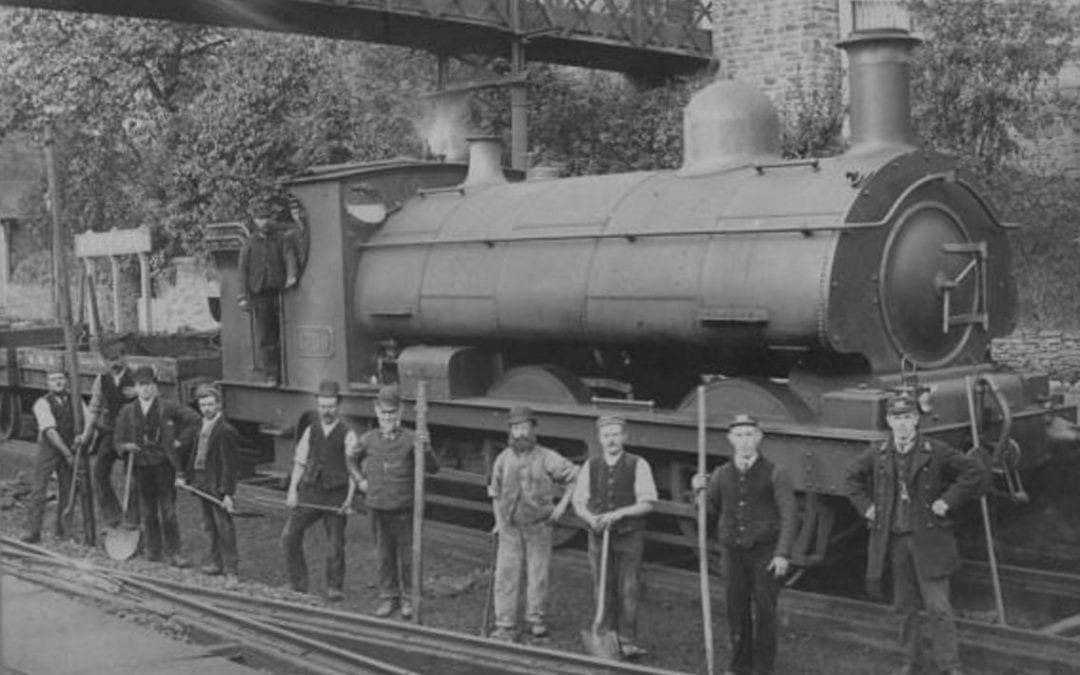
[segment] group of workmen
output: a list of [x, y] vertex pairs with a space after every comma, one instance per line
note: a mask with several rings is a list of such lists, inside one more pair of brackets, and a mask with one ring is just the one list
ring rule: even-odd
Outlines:
[[[40, 444], [24, 540], [40, 540], [47, 482], [54, 471], [59, 479], [56, 534], [64, 537], [70, 528], [67, 512], [74, 449], [88, 443], [94, 451], [93, 477], [105, 523], [114, 526], [137, 511], [145, 557], [185, 568], [176, 513], [177, 487], [201, 492], [204, 526], [211, 542], [205, 573], [226, 575], [227, 585], [236, 585], [238, 557], [234, 521], [239, 434], [223, 417], [221, 393], [210, 384], [195, 393], [201, 414], [158, 397], [156, 373], [149, 367], [127, 368], [121, 351], [111, 345], [102, 351], [110, 368], [95, 381], [82, 430], [76, 429], [66, 374], [59, 369], [48, 374], [48, 392], [34, 404]], [[589, 529], [588, 556], [595, 586], [599, 585], [603, 534], [608, 540], [606, 587], [593, 589], [603, 597], [603, 628], [616, 636], [620, 656], [633, 660], [648, 654], [637, 633], [646, 520], [659, 498], [647, 459], [627, 452], [628, 424], [622, 416], [604, 415], [595, 421], [599, 449], [581, 468], [556, 451], [538, 444], [538, 418], [529, 407], [517, 406], [508, 412], [508, 446], [493, 460], [488, 491], [493, 506], [497, 544], [493, 586], [494, 626], [489, 637], [510, 642], [518, 638], [518, 601], [523, 567], [525, 574], [525, 640], [542, 644], [548, 637], [547, 611], [553, 527], [570, 505]], [[887, 401], [886, 418], [892, 436], [859, 456], [849, 468], [846, 487], [851, 502], [870, 526], [867, 580], [872, 593], [879, 593], [887, 559], [890, 565], [895, 608], [902, 616], [903, 675], [919, 672], [921, 627], [929, 626], [935, 672], [961, 674], [948, 578], [960, 566], [952, 519], [957, 508], [981, 495], [987, 481], [981, 464], [964, 453], [919, 433], [920, 402], [906, 392]], [[378, 426], [360, 435], [341, 418], [339, 384], [326, 380], [316, 391], [316, 417], [298, 440], [286, 500], [288, 515], [281, 537], [290, 587], [298, 592], [308, 591], [308, 573], [303, 550], [304, 530], [321, 520], [328, 540], [325, 575], [328, 601], [344, 598], [346, 520], [357, 492], [365, 494], [378, 560], [376, 616], [411, 618], [415, 446], [422, 447], [426, 471], [439, 470], [427, 433], [401, 427], [402, 401], [396, 385], [381, 387], [373, 403]], [[730, 648], [729, 675], [774, 674], [778, 640], [777, 605], [781, 580], [790, 571], [797, 502], [787, 470], [762, 455], [764, 432], [756, 418], [741, 413], [728, 422], [732, 457], [709, 475], [697, 474], [690, 481], [697, 499], [705, 499], [708, 531], [721, 542]], [[137, 508], [125, 510], [112, 487], [113, 464], [120, 459], [133, 462]]]

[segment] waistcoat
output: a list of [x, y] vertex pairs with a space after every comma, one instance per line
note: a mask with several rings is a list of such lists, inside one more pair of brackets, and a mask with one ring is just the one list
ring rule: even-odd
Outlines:
[[757, 544], [773, 544], [778, 540], [780, 532], [780, 516], [774, 495], [773, 484], [774, 465], [760, 455], [748, 471], [740, 472], [731, 461], [720, 472], [721, 514], [718, 526], [718, 538], [722, 544], [744, 548], [749, 548]]
[[324, 435], [322, 424], [318, 420], [310, 426], [308, 465], [303, 477], [302, 483], [326, 490], [336, 489], [348, 485], [349, 477], [346, 465], [344, 440], [348, 430], [344, 422], [339, 421], [328, 436]]
[[110, 430], [114, 427], [116, 418], [120, 409], [125, 404], [132, 401], [136, 398], [124, 396], [123, 389], [134, 387], [134, 382], [128, 369], [124, 370], [118, 386], [111, 373], [107, 372], [101, 375], [101, 389], [103, 400], [103, 407], [97, 422], [98, 427], [105, 430]]
[[[588, 504], [589, 510], [594, 513], [604, 513], [636, 503], [635, 490], [636, 465], [639, 460], [637, 456], [624, 452], [614, 465], [609, 467], [602, 457], [589, 460], [590, 497]], [[645, 528], [645, 519], [639, 515], [621, 519], [612, 526], [612, 532], [617, 534]]]

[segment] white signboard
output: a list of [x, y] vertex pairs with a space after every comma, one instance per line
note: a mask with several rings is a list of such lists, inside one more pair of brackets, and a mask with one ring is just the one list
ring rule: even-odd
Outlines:
[[75, 235], [75, 255], [80, 258], [145, 253], [151, 252], [151, 239], [149, 227], [143, 226], [137, 228], [120, 230], [116, 229], [101, 233], [91, 232]]

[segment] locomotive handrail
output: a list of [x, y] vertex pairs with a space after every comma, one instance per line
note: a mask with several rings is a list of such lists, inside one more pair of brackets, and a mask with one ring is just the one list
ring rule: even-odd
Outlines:
[[565, 234], [544, 234], [497, 237], [478, 237], [447, 239], [420, 239], [380, 242], [359, 242], [353, 245], [357, 250], [367, 250], [391, 248], [439, 245], [479, 245], [492, 246], [499, 243], [550, 241], [568, 241], [625, 239], [631, 241], [647, 238], [696, 236], [715, 236], [757, 234], [797, 233], [806, 236], [816, 232], [843, 231], [878, 226], [877, 224], [845, 223], [839, 222], [834, 225], [816, 225], [752, 228], [744, 227], [728, 229], [708, 230], [701, 229], [689, 230], [620, 232]]

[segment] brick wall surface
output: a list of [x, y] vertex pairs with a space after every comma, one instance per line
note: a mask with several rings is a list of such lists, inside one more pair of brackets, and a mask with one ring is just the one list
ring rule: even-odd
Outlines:
[[714, 44], [722, 76], [741, 80], [759, 88], [770, 97], [783, 114], [816, 90], [837, 86], [841, 55], [834, 45], [840, 37], [840, 0], [720, 0], [714, 7]]

